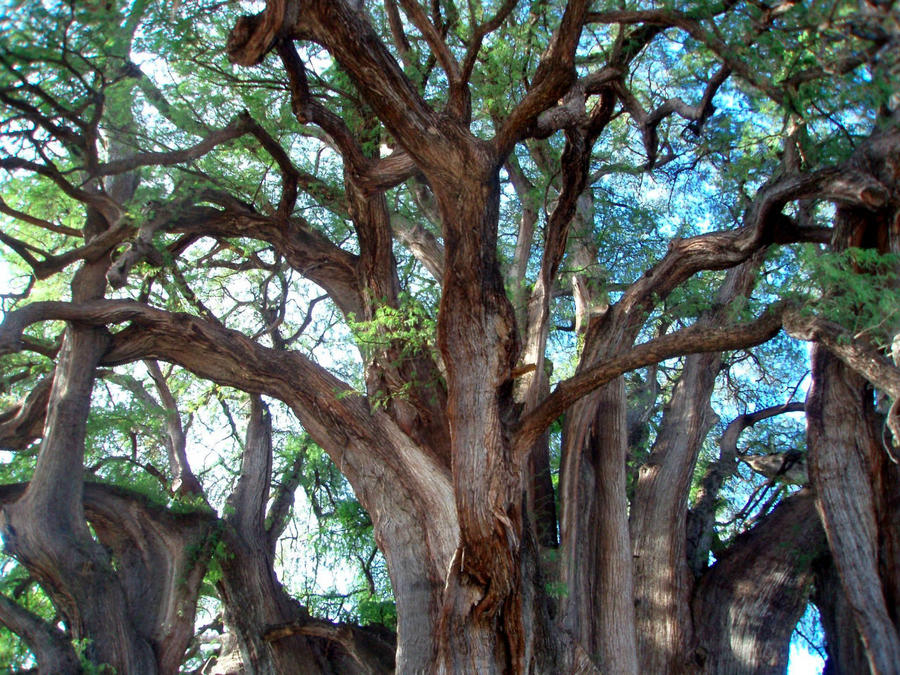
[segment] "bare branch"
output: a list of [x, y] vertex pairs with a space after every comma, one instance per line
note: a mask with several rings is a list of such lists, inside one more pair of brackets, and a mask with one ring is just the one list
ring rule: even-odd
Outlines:
[[0, 197], [0, 212], [16, 219], [56, 233], [74, 237], [81, 237], [82, 233], [79, 230], [50, 222], [36, 217], [32, 215], [18, 210], [11, 207]]
[[697, 577], [708, 567], [709, 552], [711, 549], [715, 523], [715, 515], [721, 487], [727, 478], [733, 474], [737, 468], [738, 446], [738, 439], [743, 432], [757, 423], [782, 414], [805, 411], [805, 403], [801, 401], [766, 408], [737, 417], [728, 424], [719, 441], [720, 452], [717, 460], [709, 465], [701, 482], [694, 506], [689, 513], [687, 529], [688, 553], [689, 566]]
[[97, 175], [105, 176], [123, 174], [144, 166], [170, 166], [187, 162], [203, 156], [220, 145], [248, 133], [260, 129], [257, 125], [246, 111], [240, 114], [222, 129], [211, 132], [205, 139], [193, 146], [180, 150], [142, 153], [99, 165], [96, 171]]
[[30, 647], [42, 672], [80, 672], [79, 661], [70, 641], [62, 631], [26, 609], [4, 595], [0, 593], [0, 623], [17, 635]]
[[530, 90], [503, 123], [493, 142], [497, 155], [502, 158], [506, 157], [516, 142], [521, 139], [526, 130], [536, 121], [539, 115], [550, 107], [563, 96], [575, 80], [575, 52], [587, 12], [588, 3], [584, 0], [571, 0], [567, 4], [559, 26], [551, 41], [550, 45], [535, 73]]
[[449, 97], [448, 108], [452, 114], [463, 117], [467, 117], [470, 103], [466, 82], [460, 71], [459, 65], [441, 35], [425, 13], [417, 0], [399, 0], [400, 4], [411, 21], [425, 38], [447, 77], [449, 88]]
[[4, 411], [0, 417], [0, 447], [7, 449], [22, 450], [26, 448], [35, 440], [43, 435], [43, 430], [53, 379], [52, 373], [38, 382], [22, 402], [10, 409]]

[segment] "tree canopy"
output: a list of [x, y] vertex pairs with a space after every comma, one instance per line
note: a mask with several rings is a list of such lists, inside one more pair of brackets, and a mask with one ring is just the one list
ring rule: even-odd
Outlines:
[[21, 0], [0, 8], [0, 400], [0, 567], [0, 664], [19, 671], [153, 673], [588, 673], [784, 673], [792, 634], [809, 606], [828, 672], [900, 673], [900, 141], [900, 13], [890, 0], [737, 1], [289, 0], [198, 2]]

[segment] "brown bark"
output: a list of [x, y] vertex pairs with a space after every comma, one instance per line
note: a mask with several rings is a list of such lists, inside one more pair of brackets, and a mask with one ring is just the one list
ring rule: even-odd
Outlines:
[[739, 536], [732, 545], [700, 579], [693, 598], [694, 633], [696, 640], [694, 667], [705, 673], [784, 673], [787, 666], [790, 636], [806, 607], [813, 578], [813, 562], [827, 550], [824, 534], [815, 516], [814, 495], [808, 490], [802, 490], [783, 501], [751, 530]]
[[[870, 382], [896, 399], [900, 394], [897, 368], [863, 340], [835, 339], [836, 330], [820, 330], [827, 322], [814, 320], [816, 344], [812, 356], [813, 384], [807, 402], [810, 478], [819, 498], [817, 503], [847, 603], [851, 611], [873, 673], [900, 673], [900, 621], [896, 607], [900, 584], [898, 506], [900, 471], [885, 455], [889, 448], [883, 432], [884, 421], [876, 414]], [[859, 147], [849, 162], [851, 170], [873, 185], [862, 200], [841, 205], [837, 210], [833, 246], [839, 252], [851, 247], [875, 249], [880, 253], [897, 253], [900, 228], [900, 193], [898, 189], [900, 132], [895, 126], [876, 132]]]
[[[689, 614], [689, 599], [693, 581], [688, 566], [687, 538], [687, 514], [690, 486], [703, 441], [718, 418], [709, 404], [722, 361], [721, 352], [689, 355], [664, 413], [661, 427], [648, 460], [639, 470], [630, 516], [635, 572], [635, 613], [642, 672], [681, 672], [689, 661], [689, 646], [692, 638]], [[728, 310], [735, 298], [748, 296], [754, 284], [761, 254], [728, 272], [711, 310], [705, 312], [698, 323], [704, 326], [716, 325], [727, 319]]]
[[561, 489], [561, 582], [560, 621], [596, 665], [600, 672], [637, 673], [638, 669], [634, 615], [632, 552], [625, 506], [627, 502], [625, 466], [627, 430], [623, 379], [617, 378], [573, 407], [566, 417], [564, 432]]
[[639, 470], [630, 517], [633, 542], [635, 577], [635, 609], [641, 672], [665, 673], [682, 671], [688, 661], [691, 627], [689, 616], [689, 600], [692, 580], [688, 566], [686, 534], [686, 517], [691, 480], [703, 440], [717, 418], [708, 401], [722, 360], [720, 353], [687, 356], [682, 374], [675, 388], [649, 459]]
[[[95, 369], [109, 342], [104, 329], [72, 325], [66, 329], [51, 391], [43, 441], [34, 475], [27, 490], [17, 502], [4, 507], [1, 516], [5, 546], [38, 580], [66, 618], [74, 639], [90, 638], [86, 656], [96, 663], [107, 663], [122, 671], [156, 670], [156, 660], [147, 638], [139, 633], [130, 614], [126, 596], [118, 582], [108, 555], [92, 538], [87, 528], [82, 503], [84, 439]], [[73, 281], [73, 296], [78, 300], [96, 297], [103, 287], [105, 266], [102, 262], [82, 268]]]
[[869, 669], [868, 659], [851, 609], [844, 594], [840, 577], [830, 555], [824, 555], [814, 566], [815, 578], [812, 599], [818, 609], [825, 638], [826, 661], [823, 675], [839, 675], [843, 673], [866, 673]]
[[32, 389], [21, 403], [3, 413], [0, 425], [0, 445], [5, 448], [20, 450], [26, 448], [31, 443], [42, 436], [53, 379], [51, 375], [39, 381]]
[[145, 365], [157, 389], [166, 417], [166, 446], [169, 462], [169, 468], [172, 478], [172, 490], [176, 493], [182, 495], [202, 495], [202, 487], [190, 468], [186, 450], [186, 436], [181, 421], [176, 401], [157, 362], [153, 361], [145, 361]]
[[[585, 346], [577, 374], [549, 394], [544, 366], [552, 295], [574, 215], [589, 183], [592, 141], [620, 102], [643, 136], [649, 169], [657, 160], [660, 122], [676, 113], [700, 127], [712, 112], [712, 98], [732, 70], [781, 103], [781, 88], [761, 80], [703, 25], [707, 17], [669, 11], [588, 13], [585, 0], [568, 1], [533, 73], [523, 73], [526, 92], [505, 116], [497, 114], [495, 138], [481, 141], [472, 130], [469, 83], [484, 38], [519, 7], [506, 0], [492, 17], [471, 18], [466, 40], [458, 35], [452, 3], [431, 2], [431, 16], [413, 0], [386, 1], [389, 25], [405, 66], [418, 59], [404, 30], [416, 27], [416, 49], [427, 44], [449, 87], [442, 112], [404, 73], [369, 21], [362, 3], [339, 0], [269, 0], [264, 13], [239, 20], [228, 44], [231, 59], [253, 65], [275, 47], [286, 72], [296, 121], [325, 133], [344, 163], [344, 203], [330, 205], [354, 224], [359, 255], [347, 253], [293, 212], [304, 177], [275, 139], [246, 115], [189, 149], [122, 157], [116, 148], [106, 165], [91, 157], [100, 174], [116, 174], [106, 194], [77, 187], [53, 167], [18, 158], [0, 160], [4, 169], [33, 171], [105, 216], [107, 249], [123, 237], [130, 168], [192, 160], [227, 139], [251, 133], [283, 175], [279, 203], [266, 217], [232, 196], [207, 191], [187, 200], [158, 226], [190, 237], [251, 237], [267, 243], [308, 279], [322, 286], [343, 313], [371, 322], [382, 307], [398, 308], [398, 282], [385, 189], [414, 174], [427, 181], [437, 201], [442, 241], [409, 227], [405, 237], [443, 285], [438, 328], [441, 371], [427, 353], [410, 357], [394, 339], [365, 352], [368, 399], [299, 353], [267, 348], [210, 318], [174, 314], [130, 301], [102, 302], [98, 283], [69, 303], [36, 304], [5, 319], [2, 349], [19, 349], [22, 324], [57, 316], [71, 321], [55, 379], [34, 489], [8, 510], [10, 542], [33, 565], [51, 543], [38, 516], [50, 521], [77, 551], [73, 561], [101, 571], [72, 579], [93, 583], [122, 634], [108, 637], [136, 653], [113, 654], [123, 669], [141, 673], [144, 642], [153, 644], [164, 614], [134, 617], [135, 581], [144, 577], [156, 540], [128, 522], [98, 520], [98, 534], [127, 566], [118, 577], [86, 534], [81, 504], [83, 436], [94, 366], [156, 357], [183, 365], [202, 378], [284, 400], [348, 479], [374, 524], [375, 536], [387, 559], [399, 611], [397, 669], [402, 672], [547, 672], [560, 664], [573, 671], [664, 672], [695, 666], [687, 604], [690, 584], [685, 537], [687, 495], [698, 449], [713, 417], [707, 405], [721, 350], [758, 344], [781, 330], [781, 307], [750, 324], [702, 323], [634, 347], [647, 316], [665, 296], [700, 270], [732, 268], [774, 242], [821, 238], [780, 213], [793, 200], [827, 196], [883, 207], [885, 196], [865, 174], [834, 167], [801, 173], [795, 168], [761, 188], [739, 229], [673, 241], [665, 258], [629, 287], [615, 307], [600, 307], [581, 274], [572, 284]], [[233, 556], [223, 562], [222, 592], [247, 666], [265, 671], [310, 670], [374, 671], [385, 665], [383, 645], [350, 628], [313, 620], [284, 593], [272, 571], [273, 532], [263, 526], [271, 472], [271, 441], [263, 408], [255, 397], [246, 451], [223, 537]], [[790, 568], [785, 549], [815, 542], [808, 517], [797, 530], [783, 526], [811, 501], [805, 494], [786, 501], [703, 577], [698, 624], [716, 615], [706, 666], [734, 670], [732, 643], [761, 670], [783, 664], [785, 633], [803, 600], [808, 568]], [[528, 312], [508, 299], [498, 263], [499, 171], [518, 141], [562, 129], [567, 137], [559, 199], [546, 225], [545, 253]], [[624, 81], [632, 59], [659, 33], [670, 26], [686, 31], [721, 60], [696, 106], [671, 98], [648, 112]], [[625, 493], [629, 431], [623, 373], [674, 356], [691, 355], [631, 505]], [[388, 158], [374, 158], [338, 115], [313, 97], [294, 39], [322, 44], [345, 74], [400, 148]], [[561, 635], [552, 634], [550, 604], [544, 596], [539, 544], [551, 545], [551, 490], [546, 431], [564, 412]], [[879, 467], [874, 510], [885, 541], [878, 564], [889, 600], [896, 600], [897, 537], [892, 469]], [[575, 62], [585, 21], [622, 23], [606, 66], [577, 80]], [[132, 264], [153, 254], [146, 226], [109, 280], [122, 283]], [[183, 429], [169, 426], [174, 471], [197, 492], [183, 454]], [[523, 281], [535, 219], [526, 212], [512, 277]], [[13, 430], [18, 439], [33, 435], [37, 397]], [[60, 580], [51, 590], [70, 612], [97, 612], [65, 594]], [[171, 670], [181, 637], [156, 658]], [[749, 578], [774, 591], [753, 597], [740, 582]], [[77, 132], [48, 127], [63, 143], [83, 143]], [[145, 592], [172, 598], [174, 593], [153, 579]], [[95, 237], [75, 257], [91, 257], [102, 248]], [[108, 340], [106, 324], [131, 323]], [[762, 630], [760, 617], [775, 617], [777, 630]], [[714, 510], [706, 510], [703, 533], [709, 539]], [[160, 535], [171, 559], [175, 534]], [[584, 108], [594, 93], [601, 101], [591, 113]], [[106, 624], [74, 629], [92, 636]], [[21, 242], [8, 243], [32, 264]], [[16, 536], [16, 517], [30, 529]], [[166, 407], [173, 403], [156, 376]], [[63, 564], [58, 549], [47, 567]], [[135, 541], [144, 559], [126, 550]], [[583, 249], [572, 259], [594, 261]]]
[[33, 654], [38, 666], [39, 672], [66, 674], [79, 672], [80, 666], [77, 655], [71, 644], [60, 630], [44, 621], [4, 595], [0, 595], [0, 623], [17, 635], [26, 643]]
[[[872, 393], [864, 381], [821, 347], [815, 346], [813, 352], [813, 383], [807, 405], [810, 476], [818, 495], [818, 506], [847, 601], [853, 613], [872, 671], [885, 674], [900, 672], [900, 634], [889, 610], [887, 592], [897, 568], [880, 569], [879, 552], [884, 535], [880, 531], [884, 516], [881, 488], [896, 492], [896, 484], [887, 486], [875, 472], [880, 454], [884, 452], [880, 442], [880, 426], [874, 415]], [[846, 420], [836, 425], [833, 420]]]
[[[84, 512], [102, 544], [115, 560], [116, 570], [107, 580], [124, 598], [128, 613], [125, 619], [133, 631], [152, 648], [153, 660], [147, 662], [148, 672], [178, 673], [185, 650], [194, 634], [193, 620], [199, 589], [205, 573], [215, 518], [207, 510], [175, 514], [128, 490], [98, 483], [85, 483], [83, 496]], [[80, 629], [90, 640], [103, 642], [103, 636], [98, 640], [91, 631], [97, 630], [97, 623], [89, 623], [93, 613], [116, 609], [102, 604], [109, 596], [110, 590], [101, 591], [95, 587], [79, 587], [66, 577], [67, 584], [63, 592], [86, 604], [76, 610], [86, 616]], [[0, 487], [0, 503], [15, 505], [26, 491], [27, 485], [12, 484]], [[64, 616], [70, 620], [65, 605], [58, 605]], [[41, 630], [50, 635], [55, 629], [47, 626]], [[50, 586], [51, 598], [57, 603], [57, 597]], [[125, 639], [120, 633], [112, 637], [121, 640]], [[70, 630], [75, 633], [76, 625], [70, 625]], [[128, 645], [118, 646], [124, 652]]]
[[719, 441], [720, 454], [717, 460], [711, 463], [701, 481], [693, 508], [689, 511], [687, 524], [688, 564], [695, 577], [699, 577], [707, 568], [712, 545], [719, 494], [723, 484], [737, 470], [738, 452], [737, 442], [742, 432], [756, 423], [774, 416], [790, 412], [801, 412], [806, 408], [803, 402], [794, 402], [761, 410], [740, 416], [728, 424]]
[[341, 628], [310, 617], [306, 609], [289, 596], [278, 581], [274, 570], [275, 540], [266, 529], [265, 519], [271, 481], [272, 459], [271, 421], [268, 411], [257, 396], [251, 398], [250, 418], [239, 480], [229, 500], [222, 535], [226, 553], [221, 560], [222, 578], [219, 584], [220, 596], [225, 606], [225, 622], [234, 637], [244, 669], [258, 674], [296, 673], [387, 673], [393, 669], [393, 645], [373, 633], [349, 626]]

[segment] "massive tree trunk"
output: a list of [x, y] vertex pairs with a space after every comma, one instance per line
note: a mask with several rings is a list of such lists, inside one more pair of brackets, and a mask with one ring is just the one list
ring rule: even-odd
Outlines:
[[561, 522], [561, 620], [563, 625], [596, 663], [601, 672], [638, 673], [635, 639], [631, 546], [625, 507], [627, 503], [625, 465], [627, 428], [626, 422], [624, 381], [619, 378], [574, 407], [566, 418], [561, 486], [562, 515]]
[[751, 530], [737, 538], [734, 544], [703, 576], [698, 583], [693, 602], [694, 631], [697, 645], [694, 658], [701, 673], [764, 673], [773, 675], [786, 672], [790, 636], [805, 609], [813, 576], [813, 562], [825, 553], [824, 533], [815, 516], [814, 498], [810, 491], [804, 490], [785, 500]]
[[[812, 385], [807, 404], [810, 476], [817, 493], [817, 504], [844, 593], [873, 673], [900, 673], [900, 617], [896, 611], [900, 581], [900, 557], [897, 550], [900, 537], [900, 473], [890, 457], [892, 440], [886, 428], [892, 422], [876, 413], [873, 387], [860, 373], [872, 377], [872, 372], [860, 368], [857, 361], [837, 358], [845, 351], [833, 341], [825, 341], [812, 347]], [[832, 247], [839, 252], [854, 247], [873, 249], [883, 254], [900, 252], [900, 176], [897, 151], [900, 146], [900, 133], [895, 127], [873, 134], [857, 151], [853, 159], [854, 168], [870, 178], [874, 186], [871, 200], [860, 205], [842, 205], [837, 211]], [[835, 603], [835, 622], [844, 635], [843, 602]], [[900, 392], [896, 387], [891, 391], [895, 399]], [[895, 326], [896, 319], [885, 318]]]
[[[690, 661], [691, 628], [689, 603], [693, 582], [688, 564], [687, 535], [688, 500], [692, 479], [703, 441], [717, 420], [710, 401], [722, 361], [721, 353], [691, 355], [686, 358], [681, 376], [674, 389], [648, 460], [639, 470], [630, 515], [635, 567], [635, 608], [641, 671], [658, 673], [681, 672]], [[760, 256], [730, 270], [718, 293], [713, 309], [706, 312], [700, 321], [709, 325], [724, 321], [727, 307], [738, 296], [748, 296], [753, 286]]]
[[838, 573], [873, 673], [900, 673], [900, 632], [896, 623], [896, 605], [889, 605], [892, 584], [900, 572], [889, 555], [882, 558], [883, 542], [890, 542], [890, 534], [882, 534], [884, 528], [893, 529], [896, 504], [889, 496], [899, 488], [889, 473], [876, 473], [877, 468], [886, 469], [878, 457], [885, 452], [881, 442], [881, 422], [875, 414], [873, 392], [865, 381], [822, 347], [816, 345], [813, 352], [813, 383], [807, 407], [811, 478], [818, 495], [818, 506]]
[[[371, 517], [377, 543], [385, 555], [397, 605], [396, 671], [404, 673], [685, 672], [779, 672], [785, 668], [789, 635], [806, 602], [823, 536], [808, 490], [787, 498], [707, 567], [722, 476], [708, 480], [693, 522], [688, 522], [689, 493], [700, 449], [715, 419], [710, 403], [724, 349], [748, 348], [772, 337], [781, 325], [782, 307], [749, 326], [728, 322], [737, 298], [749, 293], [755, 257], [774, 244], [818, 239], [782, 212], [789, 203], [834, 194], [861, 202], [882, 197], [849, 189], [843, 166], [801, 171], [799, 159], [757, 191], [739, 228], [673, 240], [658, 264], [627, 282], [611, 307], [589, 272], [598, 257], [593, 243], [571, 244], [571, 224], [585, 237], [595, 229], [589, 190], [597, 167], [593, 144], [613, 118], [630, 118], [645, 144], [648, 171], [659, 161], [661, 123], [676, 111], [696, 134], [712, 112], [712, 96], [734, 70], [781, 105], [788, 96], [755, 76], [704, 23], [717, 17], [666, 10], [589, 12], [586, 0], [570, 0], [547, 32], [534, 73], [524, 73], [522, 99], [504, 112], [498, 104], [494, 138], [483, 139], [485, 116], [473, 122], [471, 77], [486, 37], [520, 10], [538, 12], [538, 3], [470, 3], [471, 23], [464, 39], [445, 3], [431, 2], [432, 17], [414, 0], [383, 3], [402, 60], [412, 50], [403, 32], [414, 26], [448, 90], [440, 111], [431, 84], [420, 89], [377, 33], [363, 3], [340, 0], [269, 0], [260, 16], [240, 18], [228, 43], [229, 56], [240, 65], [258, 64], [273, 48], [280, 57], [296, 122], [320, 135], [343, 164], [343, 190], [333, 214], [352, 223], [356, 240], [337, 244], [303, 218], [297, 196], [302, 176], [287, 149], [247, 113], [186, 151], [126, 153], [113, 131], [106, 163], [98, 150], [72, 152], [76, 162], [114, 175], [102, 191], [86, 193], [51, 166], [15, 157], [2, 168], [32, 170], [91, 207], [85, 245], [133, 212], [135, 175], [120, 166], [167, 166], [195, 160], [220, 141], [250, 133], [282, 173], [280, 202], [258, 209], [239, 195], [203, 190], [178, 215], [144, 224], [132, 249], [111, 268], [108, 251], [92, 255], [73, 281], [73, 302], [38, 302], [5, 320], [0, 349], [18, 349], [24, 324], [55, 319], [69, 321], [52, 381], [40, 455], [29, 488], [2, 507], [5, 544], [47, 589], [74, 639], [90, 639], [87, 658], [126, 673], [176, 673], [192, 626], [193, 608], [210, 545], [207, 516], [166, 520], [130, 501], [122, 511], [95, 505], [82, 479], [85, 434], [95, 367], [159, 358], [251, 395], [251, 416], [239, 479], [222, 522], [221, 598], [240, 659], [223, 658], [220, 667], [267, 673], [388, 672], [392, 641], [372, 631], [315, 620], [283, 590], [273, 571], [278, 524], [265, 524], [272, 469], [271, 428], [260, 394], [281, 399], [340, 470]], [[123, 288], [131, 267], [152, 256], [156, 228], [185, 236], [168, 253], [208, 236], [261, 240], [292, 268], [323, 288], [346, 318], [372, 325], [381, 342], [363, 346], [365, 396], [298, 351], [287, 351], [274, 321], [251, 339], [201, 308], [200, 316], [164, 311], [147, 299], [103, 301], [106, 279]], [[873, 668], [895, 673], [900, 549], [896, 468], [877, 452], [869, 392], [845, 366], [819, 349], [809, 407], [813, 479], [835, 563]], [[436, 352], [403, 342], [378, 322], [381, 310], [402, 308], [387, 192], [411, 176], [434, 205], [429, 210], [441, 236], [404, 232], [441, 286]], [[540, 270], [530, 292], [524, 286], [539, 206], [528, 204], [507, 288], [500, 267], [501, 169], [520, 145], [566, 130], [560, 167], [541, 166], [551, 185]], [[671, 27], [687, 33], [722, 63], [695, 106], [673, 98], [651, 111], [626, 82], [637, 70], [632, 63], [656, 35]], [[631, 418], [623, 373], [677, 357], [687, 358], [629, 502], [629, 444], [654, 413], [652, 406]], [[581, 350], [576, 374], [551, 390], [544, 367], [554, 297], [567, 254]], [[657, 331], [647, 323], [670, 294], [699, 272], [730, 269], [716, 306], [687, 329]], [[294, 41], [315, 43], [328, 52], [360, 106], [362, 132], [326, 106], [308, 74]], [[75, 669], [67, 636], [0, 601], [0, 619], [33, 641], [44, 668]], [[11, 107], [45, 133], [96, 139], [103, 108], [90, 123], [71, 122], [80, 113], [58, 104], [59, 125], [12, 98]], [[556, 544], [548, 429], [563, 415], [559, 570], [541, 556]], [[187, 465], [183, 427], [169, 419], [169, 455], [177, 492], [201, 495], [201, 486]], [[21, 446], [36, 435], [45, 389], [40, 386], [3, 428]], [[581, 32], [589, 24], [620, 24], [603, 70], [593, 69]], [[368, 143], [381, 124], [399, 148], [381, 159]], [[825, 612], [827, 630], [847, 636], [845, 607], [838, 602]], [[159, 369], [150, 364], [165, 408], [176, 406]], [[783, 12], [765, 9], [754, 28], [761, 31]], [[845, 664], [859, 663], [855, 649], [841, 647]], [[854, 422], [837, 429], [826, 421], [839, 415]], [[264, 180], [257, 192], [269, 199], [274, 181]], [[663, 333], [635, 347], [641, 333]], [[723, 445], [722, 469], [735, 458]]]
[[841, 580], [830, 554], [817, 561], [814, 567], [815, 578], [812, 599], [819, 612], [825, 639], [826, 662], [823, 675], [840, 675], [844, 673], [865, 673], [869, 668], [868, 659], [850, 606], [844, 593]]
[[[49, 399], [48, 413], [36, 469], [27, 489], [18, 501], [3, 508], [2, 525], [5, 546], [40, 582], [64, 616], [75, 640], [86, 639], [86, 655], [93, 663], [106, 663], [122, 672], [155, 671], [159, 666], [146, 634], [140, 632], [109, 555], [93, 538], [87, 527], [82, 500], [85, 432], [96, 368], [107, 346], [108, 338], [104, 328], [71, 325], [66, 329]], [[102, 296], [105, 286], [106, 260], [102, 259], [79, 270], [72, 282], [73, 297], [79, 302]], [[99, 213], [89, 215], [88, 236], [96, 236], [106, 227]]]
[[[85, 483], [83, 494], [84, 514], [116, 566], [104, 580], [114, 588], [101, 590], [78, 579], [79, 584], [67, 579], [64, 592], [86, 604], [75, 609], [82, 624], [70, 623], [69, 607], [58, 605], [66, 621], [70, 636], [64, 636], [57, 628], [36, 617], [18, 616], [17, 620], [26, 630], [41, 668], [49, 672], [70, 673], [79, 670], [51, 664], [68, 662], [74, 653], [69, 639], [79, 630], [93, 642], [97, 623], [89, 623], [92, 617], [106, 609], [116, 610], [105, 604], [110, 596], [117, 598], [121, 593], [127, 613], [122, 620], [129, 622], [110, 637], [120, 641], [132, 631], [132, 642], [109, 646], [101, 635], [99, 649], [115, 649], [124, 654], [136, 644], [153, 648], [143, 667], [169, 675], [179, 672], [184, 653], [194, 634], [193, 620], [199, 591], [214, 538], [215, 518], [207, 509], [175, 514], [132, 491], [97, 483]], [[0, 488], [0, 504], [16, 506], [31, 485], [11, 484]], [[91, 651], [89, 642], [83, 656], [96, 663], [111, 663]], [[59, 602], [50, 587], [50, 599]]]

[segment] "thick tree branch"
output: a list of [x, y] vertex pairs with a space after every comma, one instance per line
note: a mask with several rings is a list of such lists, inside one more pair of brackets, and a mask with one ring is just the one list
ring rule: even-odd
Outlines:
[[51, 163], [42, 164], [17, 157], [5, 157], [0, 159], [0, 168], [12, 172], [18, 170], [25, 170], [48, 178], [68, 196], [78, 201], [95, 208], [100, 212], [109, 224], [118, 224], [124, 214], [122, 207], [114, 200], [102, 192], [89, 192], [70, 183], [59, 169]]
[[857, 339], [845, 328], [824, 318], [806, 314], [800, 311], [790, 311], [785, 314], [784, 321], [785, 333], [798, 339], [820, 343], [847, 365], [893, 399], [900, 399], [900, 369], [878, 349], [865, 340]]
[[165, 229], [200, 236], [235, 237], [249, 237], [270, 243], [292, 268], [324, 289], [345, 315], [354, 314], [361, 317], [363, 310], [362, 293], [357, 272], [358, 258], [338, 247], [304, 220], [295, 216], [289, 222], [287, 227], [277, 218], [268, 217], [258, 213], [250, 206], [221, 193], [207, 192], [199, 198], [223, 206], [222, 211], [204, 206], [188, 207], [174, 214], [174, 219]]
[[806, 405], [802, 402], [793, 402], [782, 405], [770, 407], [737, 417], [728, 424], [719, 441], [720, 454], [717, 460], [709, 465], [701, 482], [694, 505], [689, 514], [687, 538], [688, 548], [687, 554], [689, 566], [695, 577], [699, 577], [707, 568], [715, 522], [715, 514], [719, 500], [719, 492], [726, 479], [736, 471], [739, 452], [737, 442], [743, 432], [757, 423], [781, 414], [804, 411]]
[[646, 26], [668, 28], [679, 28], [687, 33], [710, 49], [722, 62], [725, 66], [759, 89], [779, 104], [784, 101], [784, 92], [778, 87], [764, 79], [749, 63], [735, 56], [737, 52], [713, 32], [708, 32], [700, 23], [705, 17], [695, 17], [675, 10], [655, 9], [651, 10], [629, 11], [625, 10], [589, 13], [586, 19], [586, 23], [621, 24], [642, 24]]
[[485, 37], [501, 26], [512, 11], [518, 4], [519, 0], [505, 0], [503, 4], [499, 7], [493, 17], [474, 27], [473, 34], [468, 45], [467, 52], [463, 60], [460, 77], [463, 83], [467, 83], [475, 66], [481, 46]]
[[323, 638], [341, 646], [365, 673], [392, 672], [395, 648], [393, 635], [388, 635], [386, 631], [377, 631], [345, 623], [336, 624], [320, 619], [309, 617], [299, 621], [268, 627], [262, 638], [267, 642], [274, 642], [293, 635], [302, 635]]
[[515, 144], [524, 136], [540, 115], [562, 97], [575, 80], [575, 53], [586, 15], [588, 2], [581, 0], [571, 0], [567, 4], [559, 26], [533, 77], [531, 89], [505, 120], [493, 141], [493, 146], [498, 157], [505, 158]]
[[[344, 0], [270, 0], [267, 10], [260, 15], [240, 19], [232, 32], [227, 49], [230, 59], [239, 64], [253, 64], [275, 43], [276, 35], [292, 39], [311, 39], [325, 46], [353, 80], [357, 88], [382, 122], [420, 166], [440, 170], [450, 158], [458, 155], [459, 147], [446, 136], [449, 120], [440, 119], [419, 94], [368, 22]], [[455, 125], [449, 125], [454, 128], [454, 141], [463, 140], [467, 146], [475, 141], [469, 134]]]
[[829, 199], [875, 207], [883, 203], [886, 198], [886, 190], [880, 183], [844, 164], [807, 173], [789, 174], [775, 178], [761, 188], [745, 213], [742, 227], [734, 230], [714, 232], [684, 239], [672, 239], [666, 256], [629, 287], [613, 311], [631, 315], [633, 321], [641, 321], [641, 314], [698, 271], [724, 269], [741, 263], [762, 247], [775, 243], [780, 244], [807, 241], [821, 241], [822, 230], [799, 227], [780, 212], [788, 202], [806, 198]]
[[[150, 502], [146, 497], [128, 489], [103, 483], [85, 482], [83, 489], [84, 513], [103, 545], [112, 552], [118, 563], [118, 580], [129, 602], [141, 611], [135, 615], [136, 629], [153, 640], [158, 647], [157, 656], [160, 672], [176, 672], [193, 633], [193, 620], [199, 589], [205, 573], [215, 515], [211, 510], [200, 510], [179, 513], [170, 512], [166, 507]], [[0, 485], [0, 504], [9, 505], [19, 500], [28, 485], [24, 484]]]
[[523, 417], [515, 436], [515, 446], [520, 452], [536, 440], [539, 435], [573, 403], [623, 373], [667, 359], [688, 354], [744, 348], [760, 344], [774, 337], [781, 328], [784, 307], [776, 304], [754, 322], [716, 327], [705, 325], [695, 325], [636, 346], [623, 354], [601, 362], [558, 384], [554, 391], [529, 414]]
[[0, 240], [15, 250], [31, 268], [37, 279], [47, 279], [72, 264], [81, 260], [94, 261], [125, 240], [134, 232], [134, 228], [127, 222], [123, 220], [116, 225], [91, 238], [87, 244], [80, 246], [58, 255], [51, 255], [41, 252], [44, 260], [38, 260], [29, 254], [27, 249], [31, 247], [0, 232]]
[[36, 217], [32, 215], [18, 210], [11, 207], [0, 197], [0, 212], [16, 219], [52, 232], [73, 237], [82, 237], [82, 232], [76, 229], [47, 221]]
[[22, 402], [18, 404], [13, 408], [4, 412], [0, 418], [0, 446], [7, 449], [22, 450], [28, 447], [31, 443], [42, 435], [53, 378], [52, 374], [39, 381]]
[[59, 629], [24, 608], [4, 595], [0, 593], [0, 623], [17, 635], [26, 643], [34, 655], [41, 672], [54, 673], [80, 672], [79, 661], [72, 644]]
[[814, 495], [808, 490], [802, 490], [783, 501], [753, 529], [740, 535], [704, 575], [694, 593], [693, 609], [696, 635], [700, 644], [697, 655], [711, 672], [764, 671], [774, 672], [787, 667], [789, 636], [806, 607], [812, 575], [812, 562], [827, 551], [824, 533], [815, 511]]
[[212, 132], [203, 140], [191, 147], [179, 150], [160, 152], [151, 152], [141, 153], [99, 165], [96, 170], [97, 175], [105, 176], [116, 175], [129, 172], [144, 166], [170, 166], [187, 162], [201, 157], [222, 144], [251, 132], [255, 123], [246, 111], [237, 116], [223, 128]]
[[404, 244], [440, 284], [443, 277], [443, 262], [444, 258], [443, 247], [434, 235], [419, 223], [411, 221], [401, 214], [395, 212], [391, 217], [391, 225], [396, 237]]
[[337, 458], [345, 474], [360, 491], [366, 487], [356, 482], [373, 460], [382, 462], [420, 486], [423, 493], [434, 493], [444, 499], [447, 487], [444, 469], [426, 459], [427, 470], [409, 478], [410, 463], [419, 451], [384, 412], [373, 412], [365, 398], [320, 366], [301, 354], [268, 348], [258, 345], [241, 333], [191, 315], [170, 313], [133, 302], [97, 300], [80, 304], [61, 302], [34, 303], [8, 314], [0, 327], [0, 355], [22, 349], [21, 334], [25, 327], [39, 321], [63, 320], [82, 325], [104, 326], [130, 322], [130, 326], [114, 335], [103, 359], [103, 364], [112, 365], [150, 358], [173, 362], [206, 379], [250, 393], [263, 394], [287, 402], [314, 439]]
[[453, 115], [466, 121], [469, 115], [470, 99], [466, 80], [460, 70], [460, 66], [451, 52], [443, 37], [425, 13], [417, 0], [398, 0], [406, 15], [424, 37], [441, 67], [446, 75], [449, 87], [448, 104], [447, 109]]

